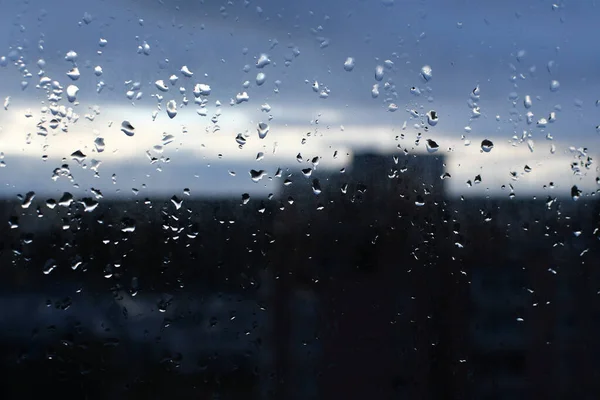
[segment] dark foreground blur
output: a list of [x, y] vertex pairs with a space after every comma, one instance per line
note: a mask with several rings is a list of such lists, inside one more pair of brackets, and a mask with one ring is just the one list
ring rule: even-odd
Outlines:
[[599, 249], [600, 207], [596, 199], [563, 200], [511, 198], [467, 200], [443, 198], [443, 158], [430, 156], [362, 156], [356, 157], [351, 170], [335, 175], [296, 176], [277, 198], [241, 200], [153, 199], [116, 203], [102, 199], [97, 209], [87, 214], [78, 202], [50, 209], [38, 198], [25, 210], [19, 202], [3, 202], [0, 215], [6, 222], [1, 225], [0, 397], [25, 398], [43, 394], [59, 394], [64, 398], [338, 399], [487, 399], [564, 398], [591, 399], [600, 392], [600, 290]]

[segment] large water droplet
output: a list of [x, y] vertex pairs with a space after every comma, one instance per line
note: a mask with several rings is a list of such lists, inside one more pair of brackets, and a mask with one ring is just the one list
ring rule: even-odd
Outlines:
[[172, 120], [177, 114], [177, 104], [175, 100], [171, 100], [167, 103], [166, 108], [167, 114]]
[[270, 128], [268, 124], [263, 122], [260, 122], [257, 129], [258, 133], [260, 139], [264, 139], [269, 131]]
[[135, 128], [132, 126], [130, 122], [125, 120], [125, 121], [122, 122], [121, 127], [121, 131], [125, 133], [128, 136], [134, 136], [134, 132]]

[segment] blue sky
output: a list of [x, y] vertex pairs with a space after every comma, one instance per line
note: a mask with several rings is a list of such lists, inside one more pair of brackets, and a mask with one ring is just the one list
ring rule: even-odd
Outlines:
[[[421, 118], [412, 118], [408, 111], [415, 108], [421, 115], [434, 108], [440, 116], [440, 123], [423, 134], [438, 141], [443, 149], [463, 145], [462, 134], [476, 142], [486, 137], [506, 142], [527, 131], [537, 150], [549, 148], [548, 135], [552, 137], [558, 154], [570, 157], [569, 147], [586, 147], [590, 154], [597, 154], [600, 137], [595, 128], [600, 123], [597, 105], [600, 61], [593, 47], [597, 10], [596, 2], [508, 1], [319, 1], [287, 2], [275, 1], [117, 1], [83, 2], [61, 0], [50, 3], [34, 0], [27, 2], [4, 1], [0, 32], [0, 53], [8, 56], [8, 65], [0, 69], [0, 98], [10, 97], [10, 105], [0, 120], [0, 147], [6, 148], [6, 159], [24, 156], [15, 149], [27, 148], [26, 133], [35, 129], [42, 107], [48, 105], [46, 90], [36, 89], [39, 57], [45, 60], [44, 74], [64, 85], [78, 85], [78, 105], [71, 105], [81, 120], [93, 105], [112, 112], [102, 114], [118, 126], [121, 118], [135, 115], [144, 129], [181, 131], [184, 117], [187, 130], [205, 132], [218, 99], [223, 103], [222, 125], [234, 109], [245, 117], [229, 121], [232, 131], [219, 133], [235, 136], [238, 130], [251, 132], [266, 115], [259, 108], [265, 102], [273, 107], [272, 137], [278, 128], [298, 131], [298, 138], [307, 130], [344, 130], [348, 148], [355, 149], [367, 126], [388, 127], [391, 139], [404, 132], [407, 141], [401, 146], [413, 149]], [[4, 195], [12, 196], [30, 186], [45, 188], [43, 179], [60, 160], [79, 148], [74, 145], [91, 129], [105, 136], [106, 125], [76, 123], [69, 132], [75, 139], [51, 155], [57, 160], [32, 167], [18, 186], [7, 176], [0, 178]], [[194, 83], [210, 84], [209, 117], [194, 119], [196, 106], [183, 107], [179, 86], [184, 86], [191, 104]], [[534, 113], [534, 122], [556, 112], [556, 122], [541, 130], [525, 123], [527, 111]], [[76, 51], [81, 78], [73, 83], [65, 74], [75, 64], [63, 58], [70, 49]], [[479, 85], [481, 117], [473, 120], [468, 103], [472, 90]], [[481, 169], [486, 164], [469, 153], [456, 153], [454, 162]], [[123, 159], [103, 164], [103, 174], [131, 175], [131, 171], [122, 171]], [[157, 105], [156, 94], [163, 94], [160, 127], [152, 128], [150, 115]], [[9, 123], [8, 115], [31, 108], [35, 114], [28, 122]], [[167, 93], [160, 93], [153, 83], [160, 78], [166, 82], [173, 73], [179, 78]], [[133, 102], [127, 99], [128, 81], [140, 83], [141, 100]], [[163, 109], [171, 98], [179, 103], [179, 115], [170, 122]], [[567, 185], [574, 183], [567, 159], [559, 161], [565, 170], [554, 168]], [[231, 164], [252, 166], [257, 154], [249, 151]], [[23, 71], [11, 64], [11, 57], [21, 57], [32, 78], [22, 78]], [[246, 90], [251, 101], [230, 107], [229, 99]], [[196, 160], [186, 158], [183, 150], [178, 161], [183, 170], [193, 171]], [[425, 83], [418, 74], [423, 65], [431, 65], [434, 79]], [[272, 63], [259, 70], [254, 64], [262, 52], [268, 54]], [[374, 80], [375, 67], [388, 61], [382, 82]], [[265, 158], [265, 164], [294, 166], [296, 161]], [[332, 154], [331, 136], [323, 135], [322, 150]], [[349, 73], [342, 66], [347, 57], [355, 58], [355, 68]], [[266, 84], [257, 87], [254, 80], [258, 72], [266, 73]], [[138, 54], [137, 49], [144, 41], [150, 45], [149, 55]], [[547, 152], [528, 162], [553, 162]], [[187, 79], [179, 71], [186, 64], [195, 75]], [[527, 94], [534, 100], [531, 109], [525, 109], [522, 101]], [[374, 99], [371, 94], [373, 84], [380, 84], [380, 95]], [[561, 83], [558, 92], [549, 90], [552, 79]], [[101, 78], [92, 73], [97, 64], [104, 70]], [[107, 84], [99, 95], [95, 89], [99, 80]], [[422, 95], [414, 97], [409, 88], [418, 86]], [[137, 145], [131, 140], [113, 151]], [[139, 157], [144, 160], [146, 148], [139, 145]], [[399, 107], [395, 113], [387, 111], [391, 102]], [[178, 172], [166, 180], [192, 175]], [[504, 183], [500, 177], [489, 184], [498, 187]], [[100, 37], [109, 41], [105, 48], [98, 45]], [[31, 81], [28, 87], [21, 91], [21, 80]], [[591, 169], [588, 183], [599, 174]], [[319, 98], [322, 90], [328, 90], [328, 98]], [[211, 186], [226, 185], [216, 178]], [[94, 149], [90, 140], [82, 145]], [[516, 144], [526, 147], [527, 139]], [[216, 176], [211, 170], [205, 179]], [[319, 90], [311, 90], [316, 80]], [[509, 95], [517, 95], [514, 105]], [[82, 189], [93, 183], [84, 181]], [[47, 188], [55, 191], [50, 180]], [[513, 168], [503, 163], [499, 168]], [[14, 164], [28, 165], [26, 160]]]

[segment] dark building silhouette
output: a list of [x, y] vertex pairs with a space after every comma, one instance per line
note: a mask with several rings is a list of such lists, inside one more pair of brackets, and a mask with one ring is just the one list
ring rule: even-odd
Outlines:
[[[68, 396], [239, 398], [273, 399], [344, 398], [498, 399], [533, 398], [583, 398], [599, 391], [600, 349], [595, 339], [600, 331], [599, 304], [600, 277], [597, 270], [600, 206], [592, 199], [567, 200], [473, 199], [446, 198], [444, 190], [444, 158], [439, 155], [400, 155], [357, 154], [348, 170], [341, 172], [288, 170], [281, 179], [293, 182], [271, 199], [186, 199], [140, 199], [133, 201], [100, 201], [97, 209], [87, 214], [79, 203], [48, 209], [39, 198], [26, 208], [11, 200], [0, 204], [0, 216], [9, 222], [1, 226], [0, 281], [3, 296], [1, 318], [2, 394], [26, 396], [57, 390]], [[35, 375], [37, 385], [23, 385]]]

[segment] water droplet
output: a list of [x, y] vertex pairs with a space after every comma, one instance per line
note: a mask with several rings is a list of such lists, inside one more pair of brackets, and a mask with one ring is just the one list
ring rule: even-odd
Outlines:
[[125, 121], [122, 122], [121, 127], [121, 131], [125, 133], [127, 136], [131, 136], [130, 137], [134, 135], [134, 129], [135, 129], [131, 124], [130, 122], [125, 120]]
[[384, 67], [380, 65], [377, 65], [375, 69], [375, 79], [378, 81], [382, 81], [384, 74]]
[[99, 77], [100, 76], [103, 74], [103, 70], [101, 66], [96, 66], [94, 69], [94, 74]]
[[246, 138], [241, 134], [243, 133], [238, 133], [236, 137], [236, 142], [239, 144], [240, 148], [244, 145], [246, 144]]
[[315, 195], [319, 195], [322, 192], [319, 180], [318, 179], [314, 179], [312, 183], [312, 188], [313, 192]]
[[65, 58], [66, 61], [70, 61], [72, 62], [76, 61], [78, 56], [76, 52], [72, 50], [66, 53]]
[[426, 114], [427, 116], [428, 123], [430, 126], [434, 126], [437, 125], [439, 119], [438, 116], [437, 112], [433, 110], [431, 110]]
[[547, 123], [547, 120], [544, 118], [540, 118], [537, 122], [537, 126], [538, 128], [542, 128], [546, 127]]
[[258, 133], [260, 139], [264, 139], [269, 131], [270, 128], [269, 125], [263, 122], [260, 122], [258, 125], [257, 129]]
[[183, 201], [183, 199], [179, 199], [177, 196], [173, 195], [171, 199], [171, 201], [174, 205], [176, 210], [178, 210], [181, 208]]
[[28, 208], [31, 204], [36, 195], [35, 192], [31, 191], [27, 193], [21, 205], [24, 209]]
[[259, 72], [256, 77], [256, 83], [259, 87], [260, 86], [264, 84], [266, 80], [266, 76], [263, 72]]
[[151, 49], [149, 44], [145, 41], [144, 41], [141, 46], [138, 47], [138, 53], [142, 53], [145, 55], [150, 55], [150, 51]]
[[428, 65], [426, 65], [421, 68], [421, 73], [420, 71], [421, 76], [426, 82], [431, 80], [432, 78], [432, 68]]
[[52, 259], [48, 259], [45, 263], [43, 267], [43, 273], [46, 275], [50, 274], [57, 266], [57, 264], [56, 260]]
[[104, 151], [105, 145], [104, 139], [102, 137], [98, 137], [94, 140], [94, 144], [97, 152], [100, 153]]
[[494, 145], [492, 141], [488, 139], [484, 139], [481, 143], [481, 147], [482, 151], [486, 152], [490, 152], [493, 149]]
[[252, 181], [257, 182], [261, 180], [266, 174], [266, 171], [262, 170], [256, 170], [252, 169], [249, 173], [251, 177]]
[[261, 54], [257, 60], [256, 65], [257, 68], [262, 68], [271, 63], [271, 60], [270, 60], [268, 55], [266, 54]]
[[550, 90], [553, 92], [555, 92], [559, 90], [560, 86], [560, 82], [557, 80], [552, 80], [550, 83]]
[[526, 95], [524, 99], [524, 107], [528, 109], [532, 107], [532, 100], [530, 96], [531, 95]]
[[427, 139], [426, 144], [427, 151], [430, 153], [432, 153], [436, 152], [439, 148], [439, 147], [438, 143], [431, 139]]
[[86, 156], [81, 150], [77, 150], [71, 154], [71, 158], [78, 162], [79, 163], [83, 162], [85, 160]]
[[204, 96], [209, 96], [211, 92], [211, 88], [209, 85], [205, 84], [196, 84], [193, 89], [193, 93], [195, 97]]
[[68, 102], [74, 103], [76, 100], [76, 99], [79, 89], [77, 86], [73, 85], [69, 85], [66, 90]]
[[177, 114], [177, 104], [175, 100], [171, 100], [167, 103], [166, 108], [167, 114], [172, 120]]
[[348, 57], [344, 63], [344, 70], [349, 72], [353, 70], [355, 66], [355, 62], [354, 58], [350, 57]]
[[389, 112], [393, 112], [397, 111], [399, 107], [398, 106], [398, 105], [394, 103], [390, 103], [388, 106], [388, 110]]
[[157, 80], [155, 83], [156, 88], [163, 92], [167, 92], [168, 91], [168, 87], [163, 80]]
[[192, 73], [186, 65], [185, 65], [181, 67], [180, 72], [186, 77], [192, 77], [193, 75], [193, 71]]
[[377, 98], [379, 95], [379, 86], [378, 84], [374, 84], [371, 91], [372, 98]]
[[238, 104], [243, 103], [241, 102], [246, 102], [249, 100], [249, 96], [247, 92], [241, 92], [243, 93], [238, 93], [235, 98], [235, 103]]
[[136, 225], [135, 220], [126, 217], [121, 220], [121, 222], [122, 226], [121, 231], [125, 233], [130, 233], [135, 231], [136, 227]]
[[78, 68], [77, 67], [73, 67], [68, 73], [67, 71], [67, 76], [74, 81], [78, 80], [80, 77], [80, 72]]
[[250, 195], [248, 193], [244, 193], [243, 195], [242, 193], [242, 204], [244, 205], [248, 203], [250, 199]]
[[72, 194], [68, 192], [64, 192], [61, 198], [59, 199], [58, 204], [59, 206], [68, 207], [71, 205], [74, 199]]
[[83, 211], [86, 212], [91, 212], [95, 210], [98, 206], [98, 201], [90, 197], [86, 197], [80, 200], [79, 203], [83, 205]]
[[574, 201], [576, 201], [580, 198], [582, 191], [578, 189], [578, 188], [575, 184], [571, 189], [571, 196]]

